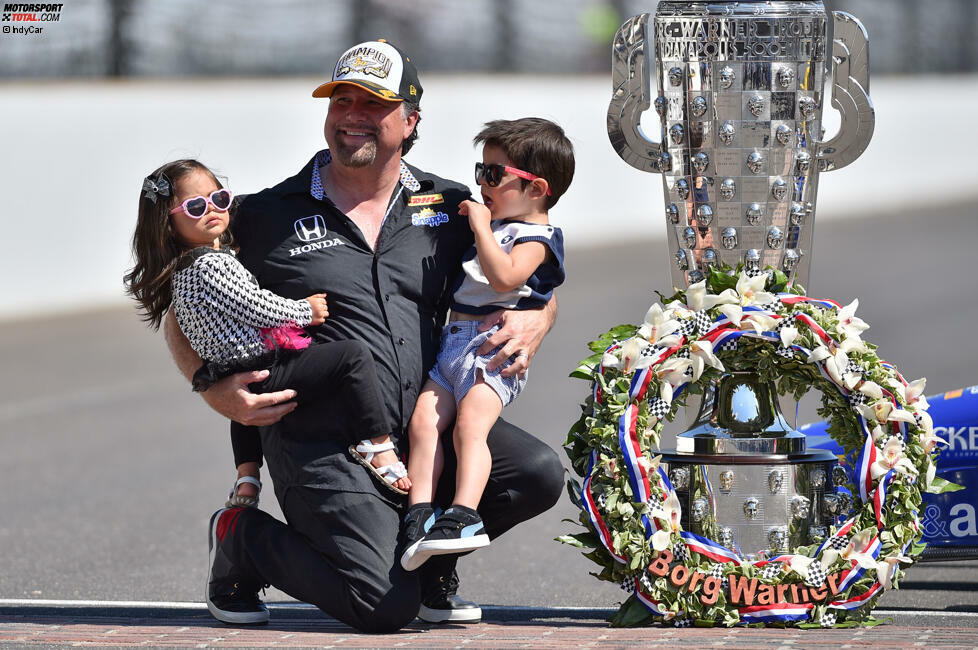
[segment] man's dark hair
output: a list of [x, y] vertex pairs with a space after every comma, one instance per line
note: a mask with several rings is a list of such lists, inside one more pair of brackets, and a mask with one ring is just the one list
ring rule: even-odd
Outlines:
[[403, 140], [401, 148], [401, 156], [406, 155], [413, 146], [418, 137], [421, 116], [419, 104], [406, 101], [402, 101], [402, 114], [407, 117], [413, 113], [417, 113], [417, 121], [411, 134]]
[[[552, 195], [546, 198], [545, 207], [549, 210], [567, 190], [573, 178], [575, 165], [573, 146], [560, 126], [543, 118], [528, 117], [515, 120], [496, 120], [486, 123], [484, 128], [474, 137], [474, 144], [498, 146], [516, 167], [540, 177], [548, 182]], [[521, 184], [525, 188], [531, 181], [523, 179]]]

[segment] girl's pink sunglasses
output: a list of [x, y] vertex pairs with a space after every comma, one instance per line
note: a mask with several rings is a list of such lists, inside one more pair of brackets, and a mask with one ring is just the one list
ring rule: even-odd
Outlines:
[[204, 216], [208, 210], [208, 204], [212, 205], [215, 210], [223, 212], [228, 210], [231, 204], [233, 196], [232, 192], [227, 189], [220, 189], [211, 193], [209, 197], [199, 196], [193, 197], [186, 200], [179, 206], [169, 211], [169, 215], [182, 211], [189, 217], [194, 219], [198, 219]]

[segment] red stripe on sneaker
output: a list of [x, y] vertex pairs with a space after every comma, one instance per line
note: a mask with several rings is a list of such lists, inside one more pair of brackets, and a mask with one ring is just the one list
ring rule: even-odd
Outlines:
[[227, 510], [221, 514], [217, 522], [216, 533], [219, 541], [223, 542], [228, 532], [234, 532], [237, 525], [237, 520], [241, 513], [241, 509], [237, 508]]

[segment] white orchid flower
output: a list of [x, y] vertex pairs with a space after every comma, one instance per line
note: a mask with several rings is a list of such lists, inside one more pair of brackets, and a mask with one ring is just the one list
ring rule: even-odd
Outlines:
[[[763, 305], [774, 301], [776, 296], [764, 290], [768, 275], [764, 274], [752, 278], [742, 272], [738, 280], [735, 290], [726, 290], [720, 295], [727, 298], [719, 309], [734, 324], [739, 328], [744, 315], [744, 307], [754, 305]], [[729, 300], [732, 296], [733, 300]]]
[[688, 379], [686, 372], [694, 363], [689, 359], [673, 356], [658, 366], [655, 373], [660, 380], [660, 398], [668, 404], [671, 404], [675, 388], [683, 384], [687, 383]]
[[647, 476], [653, 475], [658, 469], [662, 457], [661, 453], [650, 460], [643, 455], [638, 460], [639, 465], [645, 470]]
[[[818, 561], [811, 557], [795, 554], [789, 557], [790, 558], [788, 563], [792, 571], [796, 572], [799, 576], [806, 577], [811, 564]], [[827, 566], [823, 565], [823, 569], [827, 570]]]
[[919, 435], [919, 442], [924, 447], [925, 453], [930, 454], [935, 448], [937, 443], [948, 444], [946, 440], [939, 437], [934, 433], [933, 426], [933, 421], [931, 417], [925, 410], [918, 414], [921, 419], [921, 431]]
[[845, 334], [847, 338], [853, 336], [859, 338], [862, 332], [868, 329], [869, 325], [859, 318], [854, 315], [859, 303], [858, 299], [854, 299], [850, 304], [838, 310], [839, 330]]
[[925, 490], [930, 488], [936, 475], [936, 464], [934, 463], [932, 458], [928, 455], [926, 458], [927, 468], [925, 472], [925, 484], [924, 486]]
[[912, 382], [906, 386], [900, 381], [896, 379], [891, 379], [887, 382], [899, 396], [902, 403], [906, 405], [913, 405], [919, 410], [926, 410], [929, 406], [926, 399], [923, 395], [926, 383], [926, 378], [922, 378]]
[[807, 363], [818, 363], [832, 357], [832, 352], [824, 345], [819, 345], [811, 350], [807, 359]]
[[651, 512], [652, 516], [659, 520], [663, 526], [660, 530], [653, 534], [651, 541], [654, 549], [659, 552], [670, 546], [672, 533], [680, 533], [681, 505], [675, 492], [671, 492], [661, 505], [654, 508]]
[[917, 475], [917, 470], [910, 460], [903, 456], [903, 450], [901, 441], [895, 437], [891, 437], [882, 449], [877, 448], [877, 460], [870, 468], [871, 475], [874, 480], [886, 474], [891, 470], [895, 469], [899, 473]]
[[651, 355], [643, 355], [642, 353], [649, 345], [648, 341], [640, 337], [633, 337], [626, 340], [620, 347], [620, 359], [614, 354], [606, 353], [602, 359], [602, 364], [607, 368], [619, 368], [621, 372], [626, 374], [650, 366], [653, 358]]
[[839, 343], [838, 347], [843, 350], [848, 354], [854, 351], [857, 352], [864, 353], [868, 351], [865, 341], [857, 336], [850, 336], [844, 339]]
[[857, 390], [861, 393], [874, 400], [881, 400], [883, 396], [882, 388], [874, 382], [867, 380], [858, 385]]
[[694, 316], [694, 312], [687, 307], [687, 305], [677, 300], [675, 300], [665, 305], [666, 310], [670, 312], [673, 318], [684, 319], [689, 319]]
[[651, 344], [669, 347], [676, 345], [682, 338], [674, 333], [680, 329], [680, 323], [671, 317], [671, 311], [663, 311], [660, 305], [657, 303], [652, 305], [645, 317], [643, 324], [639, 329], [637, 335], [645, 339]]
[[724, 304], [737, 302], [737, 295], [733, 290], [728, 289], [718, 295], [708, 294], [706, 290], [705, 280], [701, 280], [688, 288], [686, 292], [687, 304], [690, 310], [697, 312], [712, 308], [719, 304]]
[[850, 390], [854, 389], [862, 380], [862, 376], [857, 372], [852, 372], [848, 371], [849, 363], [849, 358], [845, 351], [838, 347], [834, 353], [824, 359], [826, 371], [832, 379], [838, 384], [843, 385]]
[[751, 311], [744, 314], [740, 325], [741, 329], [745, 329], [745, 324], [753, 328], [755, 332], [759, 334], [763, 332], [776, 330], [777, 322], [775, 319], [761, 312], [755, 312]]
[[895, 572], [896, 565], [900, 563], [913, 563], [912, 559], [906, 556], [899, 555], [890, 556], [876, 563], [875, 570], [877, 579], [883, 587], [885, 591], [892, 588], [892, 578]]
[[722, 363], [713, 353], [713, 343], [707, 340], [697, 340], [690, 344], [690, 361], [694, 372], [692, 380], [698, 382], [706, 365], [708, 365], [720, 371], [724, 371], [724, 367]]
[[822, 552], [822, 564], [826, 569], [831, 566], [840, 558], [844, 560], [857, 562], [862, 567], [868, 569], [876, 569], [876, 560], [865, 552], [872, 541], [876, 531], [870, 528], [860, 532], [852, 538], [846, 548], [841, 553], [835, 549], [827, 546]]

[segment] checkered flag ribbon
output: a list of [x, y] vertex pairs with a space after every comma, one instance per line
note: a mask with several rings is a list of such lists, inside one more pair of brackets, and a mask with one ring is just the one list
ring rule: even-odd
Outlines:
[[789, 327], [793, 327], [796, 325], [797, 315], [795, 314], [791, 314], [786, 316], [779, 321], [776, 326], [776, 331], [780, 333], [784, 329]]
[[913, 415], [914, 418], [918, 428], [922, 426], [923, 419], [921, 415], [920, 414], [915, 412]]
[[844, 535], [840, 536], [833, 537], [828, 541], [826, 547], [834, 549], [838, 551], [842, 551], [846, 549], [849, 544], [849, 537]]
[[711, 576], [719, 580], [724, 579], [724, 565], [721, 563], [716, 563], [711, 567], [710, 574]]
[[661, 419], [667, 415], [671, 411], [671, 406], [666, 402], [657, 396], [652, 396], [649, 401], [649, 414], [659, 419]]
[[782, 574], [783, 570], [783, 564], [780, 562], [770, 562], [761, 570], [761, 577], [766, 580], [773, 580]]
[[635, 591], [635, 575], [627, 575], [620, 583], [621, 589], [630, 594]]
[[818, 560], [812, 562], [809, 566], [806, 578], [805, 583], [813, 587], [821, 587], [824, 583], [827, 576], [827, 572]]
[[744, 268], [744, 272], [749, 278], [753, 278], [758, 276], [762, 274], [761, 270], [752, 266], [748, 266]]
[[681, 320], [680, 332], [687, 337], [693, 334], [696, 330], [696, 324], [695, 319], [691, 319], [687, 320]]
[[855, 390], [850, 393], [848, 398], [849, 402], [852, 406], [856, 406], [868, 403], [868, 397], [864, 394], [857, 390]]
[[692, 623], [690, 619], [686, 618], [680, 619], [677, 618], [672, 620], [673, 626], [679, 628], [683, 628], [690, 627]]
[[687, 359], [691, 358], [691, 354], [689, 349], [684, 347], [676, 351], [674, 355], [677, 358], [683, 358]]
[[737, 351], [738, 347], [738, 339], [734, 338], [725, 342], [720, 345], [719, 351]]
[[650, 493], [646, 502], [650, 508], [654, 509], [662, 507], [662, 499], [654, 493]]
[[689, 556], [686, 545], [682, 542], [678, 542], [673, 546], [673, 551], [676, 561], [684, 564], [688, 562]]
[[695, 312], [694, 320], [697, 330], [701, 336], [705, 334], [711, 330], [713, 326], [713, 319], [704, 311]]
[[644, 572], [639, 580], [641, 587], [646, 591], [650, 591], [653, 589], [653, 585], [649, 577], [647, 572]]
[[794, 358], [794, 352], [793, 348], [784, 346], [778, 346], [775, 352], [777, 355], [785, 358], [790, 359]]
[[853, 361], [849, 360], [845, 369], [844, 374], [857, 374], [861, 376], [864, 374], [864, 370], [860, 365]]
[[650, 357], [655, 356], [661, 352], [663, 348], [659, 346], [653, 345], [649, 345], [644, 347], [639, 356], [646, 357]]
[[775, 313], [781, 313], [785, 311], [785, 307], [779, 298], [775, 297], [776, 298], [772, 301], [759, 306], [766, 310]]
[[837, 614], [830, 612], [826, 612], [819, 618], [819, 625], [824, 628], [830, 628], [835, 626], [837, 619]]

